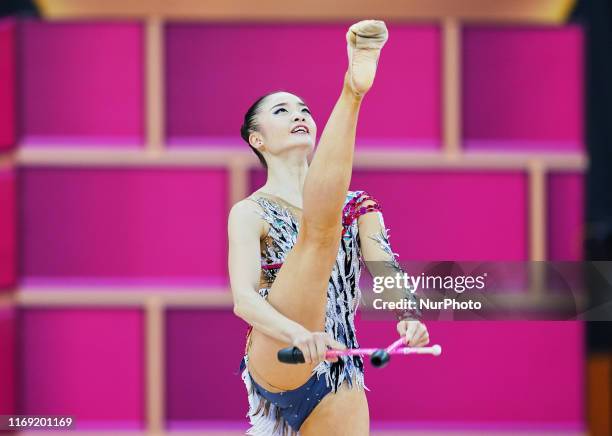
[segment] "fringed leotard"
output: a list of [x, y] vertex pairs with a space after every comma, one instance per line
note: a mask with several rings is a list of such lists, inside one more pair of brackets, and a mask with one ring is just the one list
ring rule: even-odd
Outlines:
[[[297, 434], [300, 426], [314, 408], [323, 396], [330, 392], [335, 392], [346, 380], [351, 387], [354, 383], [364, 389], [363, 360], [361, 356], [341, 356], [337, 362], [322, 361], [313, 370], [313, 376], [305, 384], [294, 390], [278, 393], [270, 393], [255, 383], [248, 372], [248, 348], [250, 344], [250, 327], [247, 337], [247, 345], [241, 366], [242, 376], [248, 391], [250, 408], [248, 414], [252, 426], [247, 433], [251, 435], [276, 435]], [[328, 285], [325, 330], [335, 339], [350, 348], [359, 348], [354, 322], [355, 314], [361, 298], [359, 283], [361, 268], [361, 255], [358, 230], [358, 216], [377, 210], [382, 221], [381, 209], [377, 202], [364, 191], [349, 191], [343, 210], [342, 222], [343, 226], [342, 237], [336, 260]], [[299, 226], [298, 220], [288, 205], [280, 199], [260, 196], [251, 197], [262, 209], [261, 217], [269, 224], [269, 231], [261, 241], [261, 282], [260, 295], [265, 298], [285, 258], [296, 242]]]

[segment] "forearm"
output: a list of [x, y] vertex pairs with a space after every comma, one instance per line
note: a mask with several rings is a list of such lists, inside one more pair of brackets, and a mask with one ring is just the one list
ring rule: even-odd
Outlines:
[[361, 206], [358, 211], [363, 214], [359, 222], [360, 241], [363, 258], [368, 269], [375, 281], [376, 299], [381, 298], [388, 302], [401, 302], [404, 307], [394, 310], [398, 319], [420, 319], [422, 315], [419, 308], [419, 297], [414, 291], [412, 282], [408, 278], [398, 261], [389, 241], [389, 235], [385, 225], [380, 204], [366, 193], [360, 202], [355, 207]]
[[[401, 303], [401, 307], [393, 310], [398, 320], [420, 320], [422, 316], [419, 306], [419, 297], [414, 290], [411, 284], [404, 283], [404, 278], [406, 274], [401, 267], [395, 258], [393, 261], [384, 261], [377, 269], [376, 275], [383, 280], [387, 277], [393, 278], [393, 286], [385, 286], [382, 296], [385, 301], [392, 302]], [[397, 280], [399, 274], [400, 279]]]
[[255, 329], [269, 336], [282, 342], [291, 343], [298, 333], [305, 331], [306, 329], [296, 322], [286, 317], [279, 312], [263, 298], [255, 292], [250, 290], [244, 294], [239, 302], [235, 302], [234, 309], [234, 313], [241, 318]]

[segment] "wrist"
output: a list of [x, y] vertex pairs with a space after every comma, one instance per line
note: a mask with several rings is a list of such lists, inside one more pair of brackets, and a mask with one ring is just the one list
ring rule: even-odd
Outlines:
[[293, 343], [297, 338], [309, 332], [308, 330], [301, 325], [292, 321], [292, 322], [287, 325], [284, 332], [284, 335], [289, 343]]

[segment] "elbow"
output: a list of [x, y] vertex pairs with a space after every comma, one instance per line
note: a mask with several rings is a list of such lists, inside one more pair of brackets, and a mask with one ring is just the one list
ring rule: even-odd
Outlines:
[[233, 306], [233, 313], [238, 317], [248, 322], [246, 318], [248, 317], [248, 311], [246, 307], [246, 302], [243, 300], [234, 299]]
[[238, 317], [242, 318], [242, 306], [240, 305], [236, 302], [234, 302], [233, 307], [233, 311], [234, 315], [238, 316]]
[[245, 292], [234, 292], [233, 297], [233, 313], [238, 317], [244, 320], [248, 323], [251, 316], [253, 312], [253, 296], [258, 294], [249, 290]]

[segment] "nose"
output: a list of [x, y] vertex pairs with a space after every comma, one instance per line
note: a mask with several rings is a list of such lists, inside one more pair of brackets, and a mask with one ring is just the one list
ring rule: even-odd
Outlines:
[[301, 121], [305, 121], [305, 115], [303, 113], [299, 113], [295, 115], [293, 119], [294, 122]]

